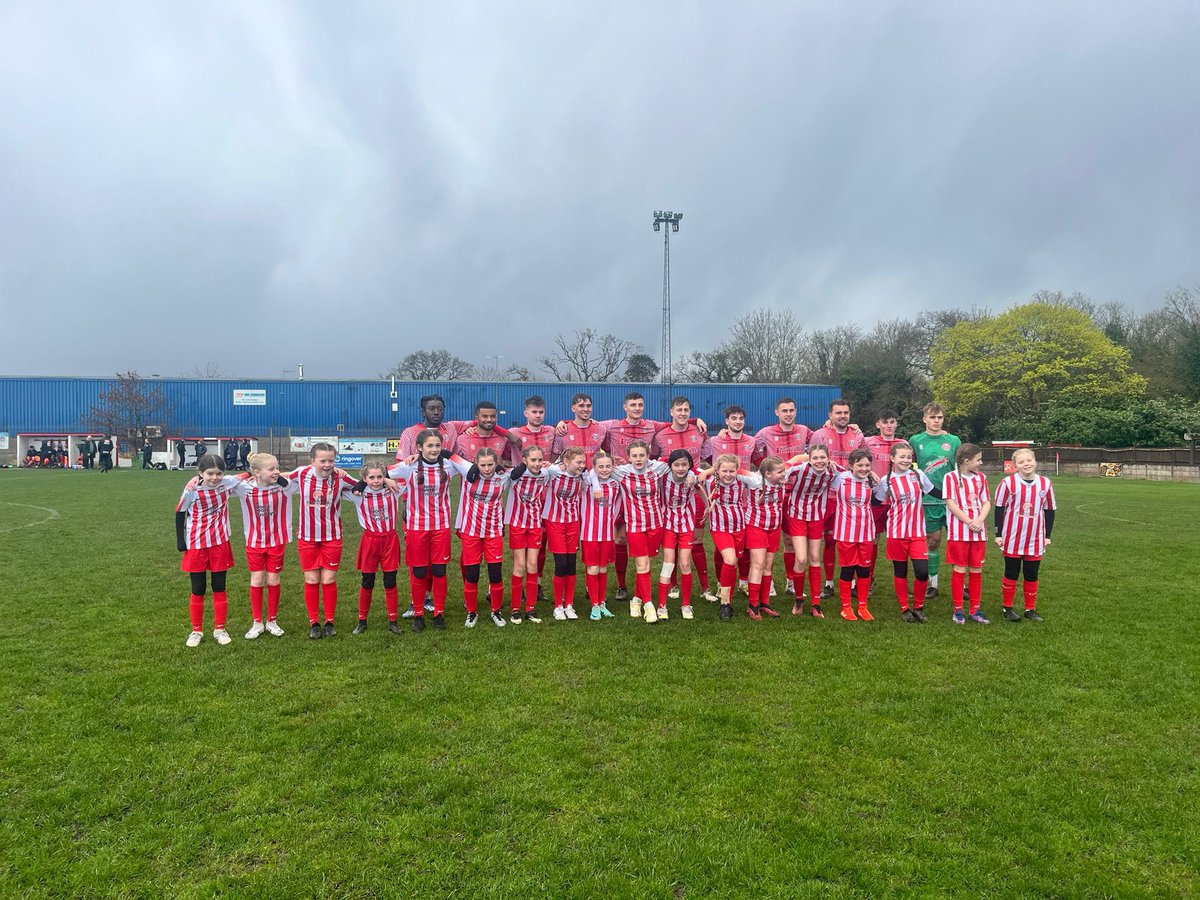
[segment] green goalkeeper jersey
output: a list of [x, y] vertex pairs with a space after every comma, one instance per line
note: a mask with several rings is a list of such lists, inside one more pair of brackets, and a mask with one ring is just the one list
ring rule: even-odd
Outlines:
[[[934, 485], [941, 487], [945, 475], [953, 471], [955, 466], [955, 457], [961, 442], [959, 438], [949, 433], [944, 433], [934, 436], [927, 433], [921, 433], [909, 438], [914, 450], [914, 460], [918, 468], [923, 471]], [[925, 495], [922, 501], [927, 505], [944, 505], [944, 501]]]

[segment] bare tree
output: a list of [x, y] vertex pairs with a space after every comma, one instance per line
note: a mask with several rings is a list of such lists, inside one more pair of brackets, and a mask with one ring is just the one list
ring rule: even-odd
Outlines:
[[455, 356], [445, 349], [430, 351], [418, 351], [408, 354], [382, 376], [386, 378], [394, 376], [399, 379], [414, 381], [451, 381], [464, 380], [472, 376], [474, 368], [471, 364]]
[[679, 360], [676, 369], [682, 382], [701, 383], [731, 383], [742, 381], [743, 368], [728, 350], [721, 348], [711, 351], [695, 351]]
[[742, 316], [733, 324], [728, 338], [721, 348], [730, 354], [742, 371], [741, 380], [753, 383], [786, 383], [800, 381], [804, 365], [804, 331], [800, 322], [791, 311], [760, 308]]
[[172, 411], [161, 387], [148, 383], [134, 370], [126, 372], [117, 372], [117, 384], [99, 396], [97, 405], [90, 410], [88, 416], [93, 430], [109, 435], [140, 439], [146, 437], [148, 426], [165, 427]]
[[501, 382], [530, 381], [531, 377], [528, 368], [514, 364], [506, 367], [493, 366], [475, 367], [470, 376], [471, 380], [490, 382]]
[[862, 339], [858, 328], [853, 325], [840, 325], [828, 329], [818, 330], [809, 335], [806, 344], [806, 353], [805, 380], [821, 383], [838, 383], [844, 365], [854, 353]]
[[203, 367], [199, 366], [194, 367], [186, 373], [183, 377], [193, 379], [205, 380], [212, 379], [218, 379], [226, 377], [224, 370], [216, 363], [212, 361], [207, 361]]
[[593, 329], [576, 330], [569, 338], [561, 333], [555, 336], [555, 351], [540, 358], [539, 364], [558, 381], [604, 382], [612, 380], [613, 376], [627, 365], [630, 358], [643, 349], [638, 345], [610, 334], [599, 334]]

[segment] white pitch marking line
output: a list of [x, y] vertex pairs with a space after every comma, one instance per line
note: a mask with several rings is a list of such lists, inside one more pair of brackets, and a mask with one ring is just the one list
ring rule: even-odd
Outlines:
[[1152, 523], [1148, 523], [1126, 519], [1104, 513], [1092, 512], [1086, 509], [1087, 504], [1080, 504], [1075, 507], [1076, 511], [1092, 516], [1122, 523], [1139, 525], [1149, 527], [1153, 527]]
[[0, 501], [0, 505], [16, 506], [38, 510], [47, 513], [46, 518], [32, 522], [0, 529], [0, 533], [10, 532], [21, 528], [37, 526], [58, 518], [60, 514], [57, 510], [52, 508], [8, 501]]

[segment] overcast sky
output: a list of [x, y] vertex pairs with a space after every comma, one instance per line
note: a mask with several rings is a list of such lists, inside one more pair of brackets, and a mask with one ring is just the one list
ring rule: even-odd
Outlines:
[[531, 364], [556, 333], [591, 326], [639, 342], [659, 357], [663, 240], [650, 229], [654, 208], [685, 212], [671, 246], [675, 355], [715, 346], [734, 317], [759, 306], [791, 307], [812, 328], [907, 315], [932, 307], [1006, 306], [1044, 287], [1154, 309], [1169, 288], [1200, 283], [1200, 2], [1182, 2], [527, 3], [0, 2], [0, 374], [181, 374], [211, 365], [230, 375], [275, 377], [303, 362], [307, 378], [373, 377], [411, 350], [445, 347], [473, 363]]

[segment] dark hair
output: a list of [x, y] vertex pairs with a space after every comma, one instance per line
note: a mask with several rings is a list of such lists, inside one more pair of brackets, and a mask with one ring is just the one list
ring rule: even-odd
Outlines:
[[784, 396], [778, 399], [775, 405], [776, 410], [782, 404], [789, 403], [793, 405], [797, 405], [795, 400], [793, 398]]
[[312, 445], [310, 449], [310, 459], [314, 459], [317, 452], [334, 452], [336, 455], [337, 449], [333, 444], [325, 442], [317, 442]]
[[894, 443], [889, 450], [889, 458], [894, 458], [897, 452], [901, 450], [908, 449], [911, 453], [914, 449], [909, 442], [901, 440]]
[[225, 472], [225, 463], [222, 456], [215, 454], [205, 454], [198, 459], [197, 464], [197, 471], [200, 472], [215, 468]]
[[923, 415], [938, 414], [946, 415], [943, 407], [936, 402], [930, 402], [925, 405], [923, 409]]
[[668, 458], [668, 464], [673, 466], [674, 463], [679, 459], [686, 459], [690, 468], [694, 466], [694, 459], [686, 449], [680, 448], [671, 452]]
[[966, 461], [982, 453], [981, 447], [972, 443], [962, 443], [956, 453], [955, 460], [957, 466], [960, 466]]
[[808, 454], [811, 459], [812, 453], [819, 451], [823, 453], [827, 456], [829, 456], [829, 448], [825, 443], [812, 443], [808, 448]]
[[416, 481], [418, 486], [423, 487], [424, 483], [424, 479], [423, 474], [426, 463], [423, 456], [420, 452], [426, 442], [431, 438], [437, 438], [439, 442], [443, 439], [441, 433], [435, 429], [424, 429], [417, 434], [414, 443], [418, 451], [418, 457], [416, 461]]
[[572, 406], [582, 400], [592, 401], [591, 395], [581, 392], [573, 394], [570, 404]]
[[728, 419], [731, 415], [740, 414], [744, 419], [746, 416], [746, 410], [742, 407], [738, 405], [730, 405], [724, 409], [723, 414], [724, 418]]
[[876, 418], [876, 421], [886, 421], [890, 419], [898, 419], [898, 416], [895, 411], [888, 409], [884, 409], [879, 412]]
[[546, 402], [540, 395], [532, 395], [524, 400], [524, 408], [527, 409], [531, 407], [539, 407], [545, 410]]
[[848, 400], [839, 397], [831, 401], [829, 405], [829, 411], [831, 412], [834, 407], [839, 406], [846, 406], [848, 409], [851, 405]]
[[639, 399], [644, 401], [645, 399], [641, 393], [634, 391], [628, 393], [624, 396], [623, 401], [637, 400]]
[[419, 401], [420, 409], [424, 411], [428, 404], [435, 401], [440, 403], [445, 406], [444, 398], [441, 395], [434, 394], [430, 395], [426, 395], [421, 397]]
[[690, 408], [691, 405], [690, 400], [685, 396], [677, 396], [671, 400], [670, 405], [672, 409], [683, 404], [687, 404]]
[[482, 400], [475, 405], [475, 414], [483, 410], [496, 410], [497, 408], [496, 404], [490, 401]]
[[871, 452], [863, 448], [859, 448], [850, 452], [847, 462], [849, 466], [862, 459], [866, 459], [870, 460], [872, 456]]

